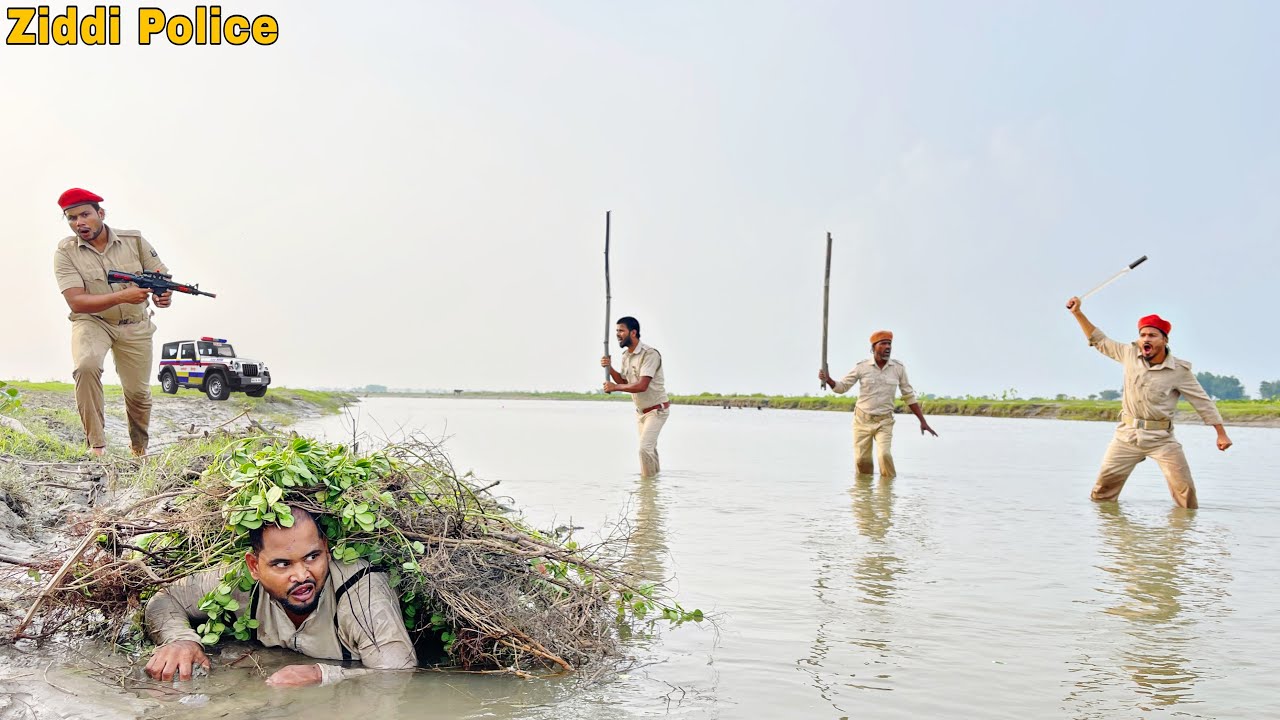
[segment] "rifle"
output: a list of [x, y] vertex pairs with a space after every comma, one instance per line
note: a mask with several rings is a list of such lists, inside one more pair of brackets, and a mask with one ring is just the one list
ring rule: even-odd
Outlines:
[[215, 294], [199, 290], [197, 285], [190, 285], [170, 281], [171, 275], [158, 272], [143, 272], [135, 274], [111, 269], [108, 273], [108, 283], [133, 283], [138, 287], [151, 290], [157, 296], [169, 291], [175, 291], [193, 295], [203, 295], [216, 298]]

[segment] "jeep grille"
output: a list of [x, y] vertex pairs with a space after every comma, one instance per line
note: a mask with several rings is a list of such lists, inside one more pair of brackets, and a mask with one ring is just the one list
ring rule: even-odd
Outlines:
[[242, 366], [242, 374], [247, 377], [257, 376], [259, 373], [259, 368], [257, 364], [247, 363]]

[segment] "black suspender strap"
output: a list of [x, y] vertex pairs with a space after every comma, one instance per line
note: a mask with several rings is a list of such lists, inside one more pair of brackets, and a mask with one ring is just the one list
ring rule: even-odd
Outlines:
[[334, 625], [335, 636], [341, 648], [343, 661], [348, 662], [353, 659], [349, 650], [343, 642], [339, 633], [338, 620], [339, 604], [344, 595], [361, 579], [370, 572], [370, 567], [366, 566], [355, 573], [343, 582], [335, 592], [335, 602]]
[[[258, 619], [258, 613], [260, 589], [259, 584], [255, 583], [251, 596], [250, 609], [250, 617], [253, 621]], [[255, 628], [255, 638], [257, 633]]]

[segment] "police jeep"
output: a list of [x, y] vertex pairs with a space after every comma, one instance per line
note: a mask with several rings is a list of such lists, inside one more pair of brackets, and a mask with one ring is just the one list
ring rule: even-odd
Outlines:
[[242, 391], [250, 397], [264, 397], [271, 380], [267, 366], [259, 361], [237, 356], [233, 347], [224, 339], [204, 337], [197, 340], [184, 340], [166, 343], [162, 347], [158, 379], [164, 392], [173, 395], [182, 387], [203, 390], [211, 400], [220, 401], [228, 399], [232, 391]]

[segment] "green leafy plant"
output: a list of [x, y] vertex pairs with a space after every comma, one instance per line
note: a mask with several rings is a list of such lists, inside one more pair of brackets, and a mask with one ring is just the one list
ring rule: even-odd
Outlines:
[[18, 389], [10, 385], [3, 381], [0, 381], [0, 412], [10, 412], [19, 408], [23, 405]]

